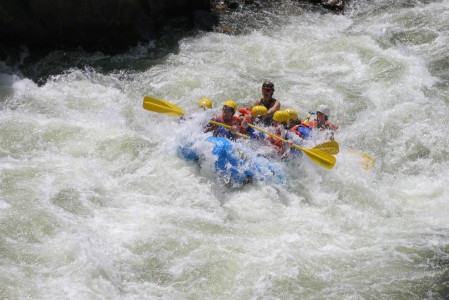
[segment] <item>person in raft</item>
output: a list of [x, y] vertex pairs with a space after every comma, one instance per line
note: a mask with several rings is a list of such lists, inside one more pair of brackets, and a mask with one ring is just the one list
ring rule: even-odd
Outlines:
[[288, 129], [292, 129], [293, 127], [302, 123], [302, 121], [298, 116], [298, 114], [296, 110], [292, 108], [288, 108], [284, 110], [289, 113], [290, 119], [290, 123], [289, 121]]
[[[198, 107], [202, 109], [204, 111], [212, 108], [212, 102], [210, 99], [206, 98], [203, 98], [198, 101]], [[186, 121], [186, 117], [187, 116], [183, 115], [179, 117], [178, 122], [180, 123], [184, 123], [182, 122]], [[189, 120], [192, 117], [188, 117]]]
[[265, 126], [269, 126], [273, 124], [273, 116], [276, 111], [280, 110], [281, 104], [279, 101], [272, 97], [275, 89], [274, 88], [274, 84], [271, 82], [267, 81], [262, 84], [262, 93], [263, 97], [255, 101], [254, 106], [258, 105], [262, 105], [266, 107], [267, 109], [267, 114], [262, 117], [262, 121]]
[[203, 109], [204, 110], [211, 109], [212, 107], [212, 101], [210, 99], [206, 98], [201, 98], [203, 99], [200, 99], [198, 103], [198, 107]]
[[249, 126], [248, 123], [253, 125], [258, 126], [261, 121], [261, 119], [265, 114], [266, 116], [267, 111], [266, 107], [265, 107], [261, 105], [256, 105], [258, 106], [253, 106], [253, 108], [249, 112], [242, 116], [240, 116], [241, 120], [241, 125], [246, 131], [247, 129], [247, 133], [250, 137], [251, 138], [261, 140], [265, 139], [265, 134]]
[[216, 125], [210, 123], [205, 126], [204, 132], [206, 133], [212, 131], [214, 136], [227, 138], [231, 140], [235, 140], [239, 137], [238, 133], [247, 134], [247, 129], [241, 127], [241, 119], [237, 116], [235, 114], [237, 107], [236, 103], [232, 100], [227, 100], [224, 104], [222, 108], [222, 114], [210, 120], [227, 125], [232, 127], [228, 129], [222, 126]]
[[267, 137], [267, 139], [271, 145], [281, 157], [281, 158], [285, 158], [288, 156], [289, 152], [295, 156], [301, 155], [299, 150], [292, 147], [293, 141], [295, 135], [290, 132], [289, 128], [290, 116], [288, 112], [283, 110], [279, 110], [274, 113], [273, 118], [273, 124], [268, 130], [268, 131], [281, 138], [288, 142], [284, 142], [271, 136]]
[[306, 123], [304, 121], [302, 124], [294, 126], [291, 130], [296, 133], [299, 137], [307, 139], [311, 136], [311, 132], [313, 128], [320, 130], [327, 130], [331, 131], [331, 135], [328, 139], [333, 140], [333, 136], [334, 132], [338, 130], [339, 126], [328, 121], [330, 114], [330, 110], [328, 106], [324, 105], [320, 105], [316, 112], [316, 118]]

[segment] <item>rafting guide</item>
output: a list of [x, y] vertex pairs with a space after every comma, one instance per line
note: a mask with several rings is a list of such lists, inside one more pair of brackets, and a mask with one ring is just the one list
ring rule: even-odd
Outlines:
[[266, 107], [267, 108], [267, 112], [262, 118], [262, 120], [263, 124], [267, 126], [272, 124], [273, 123], [273, 119], [272, 118], [275, 112], [281, 109], [281, 104], [277, 99], [273, 98], [273, 94], [275, 89], [273, 83], [269, 81], [265, 81], [262, 85], [262, 93], [263, 97], [255, 101], [254, 105], [262, 105]]

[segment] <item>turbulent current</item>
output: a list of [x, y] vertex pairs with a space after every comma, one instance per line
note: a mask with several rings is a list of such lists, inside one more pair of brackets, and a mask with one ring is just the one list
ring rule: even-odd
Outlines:
[[[351, 1], [343, 14], [330, 13], [292, 1], [276, 8], [264, 7], [236, 11], [228, 16], [228, 23], [240, 29], [231, 33], [201, 32], [183, 37], [174, 48], [161, 55], [154, 43], [131, 49], [127, 54], [109, 56], [98, 53], [53, 53], [28, 68], [53, 73], [39, 82], [0, 61], [0, 299], [449, 299], [449, 1]], [[324, 169], [305, 156], [285, 162], [286, 181], [282, 183], [255, 182], [239, 187], [229, 187], [215, 174], [177, 157], [177, 147], [185, 137], [197, 138], [203, 135], [199, 122], [178, 123], [177, 118], [142, 109], [142, 98], [147, 95], [178, 105], [190, 115], [202, 117], [196, 102], [205, 96], [213, 100], [213, 113], [219, 113], [222, 103], [231, 98], [244, 108], [260, 98], [262, 81], [275, 82], [275, 96], [284, 108], [293, 107], [303, 117], [323, 103], [331, 108], [331, 121], [341, 126], [335, 137], [341, 148], [334, 169]], [[361, 165], [364, 153], [375, 159], [374, 167], [367, 170]]]

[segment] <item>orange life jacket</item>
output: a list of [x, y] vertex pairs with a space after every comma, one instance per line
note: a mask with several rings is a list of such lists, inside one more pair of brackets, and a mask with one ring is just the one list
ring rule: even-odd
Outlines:
[[244, 116], [251, 115], [251, 110], [248, 106], [247, 108], [239, 108], [239, 110], [240, 116]]
[[[324, 126], [323, 126], [320, 128], [319, 129], [325, 130], [326, 129], [335, 131], [336, 130], [339, 128], [338, 125], [336, 125], [328, 121], [326, 121]], [[308, 124], [303, 124], [301, 125], [306, 125], [307, 127], [314, 128], [318, 128], [317, 125], [317, 119], [312, 120], [314, 121], [309, 121]]]
[[251, 114], [251, 110], [248, 106], [247, 108], [239, 108], [240, 116], [239, 115], [240, 121], [246, 120], [249, 124], [254, 124], [253, 121]]
[[[239, 127], [239, 132], [243, 134], [247, 134], [248, 133], [248, 129], [241, 126], [241, 121], [242, 121], [238, 116], [234, 115], [232, 119], [227, 122], [226, 123], [221, 115], [216, 119], [221, 123], [231, 126], [238, 125]], [[248, 117], [248, 119], [251, 119], [251, 118]], [[250, 122], [248, 120], [246, 121]], [[251, 123], [252, 125], [252, 120]], [[215, 126], [217, 126], [216, 124]]]
[[234, 115], [231, 120], [227, 121], [224, 121], [223, 116], [221, 115], [217, 117], [217, 120], [219, 120], [219, 122], [230, 126], [239, 125], [241, 121], [239, 117]]
[[308, 138], [311, 130], [308, 124], [301, 124], [293, 126], [290, 130], [297, 134], [300, 138]]
[[[276, 150], [279, 153], [283, 153], [284, 151], [283, 143], [281, 140], [271, 137], [273, 136], [268, 136], [267, 139], [272, 145]], [[281, 133], [276, 132], [275, 135], [280, 137], [283, 138]]]

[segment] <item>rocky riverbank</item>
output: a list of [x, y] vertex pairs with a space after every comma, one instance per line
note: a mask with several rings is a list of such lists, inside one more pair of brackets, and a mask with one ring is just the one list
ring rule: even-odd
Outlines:
[[[97, 50], [105, 52], [116, 52], [124, 50], [140, 41], [147, 41], [158, 38], [165, 31], [176, 30], [180, 31], [189, 30], [196, 27], [202, 30], [223, 30], [219, 23], [220, 15], [224, 12], [235, 11], [249, 6], [260, 7], [269, 3], [283, 1], [263, 0], [216, 1], [208, 0], [103, 0], [67, 0], [63, 1], [43, 0], [5, 0], [0, 3], [0, 58], [4, 58], [14, 50], [21, 46], [25, 46], [32, 52], [44, 52], [56, 49], [70, 49], [81, 47], [86, 50]], [[315, 3], [333, 9], [342, 9], [345, 1], [339, 0], [299, 0], [298, 3], [304, 2]]]

